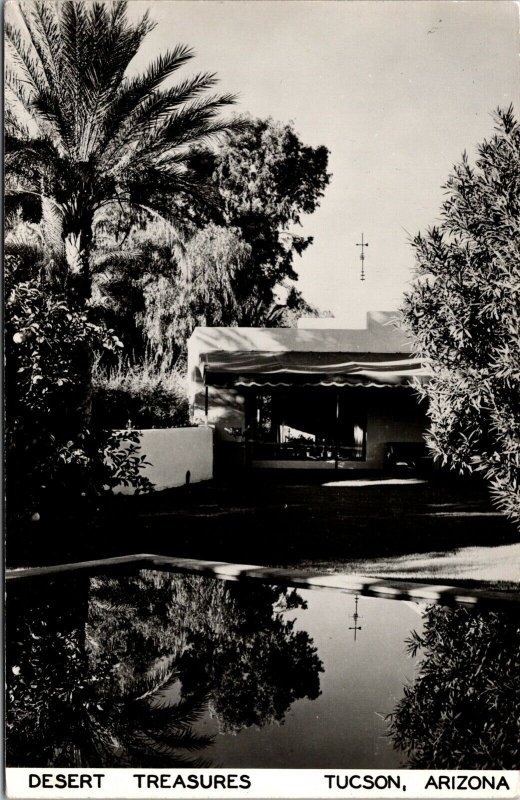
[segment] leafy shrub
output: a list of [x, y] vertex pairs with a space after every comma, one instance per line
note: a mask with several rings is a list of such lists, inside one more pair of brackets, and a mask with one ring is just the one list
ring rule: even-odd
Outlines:
[[436, 459], [461, 472], [478, 471], [487, 478], [498, 507], [520, 524], [520, 126], [511, 108], [497, 113], [497, 133], [479, 146], [477, 163], [472, 167], [466, 155], [445, 184], [447, 198], [442, 206], [440, 225], [413, 239], [417, 276], [403, 306], [404, 323], [413, 337], [415, 352], [429, 363], [433, 379], [421, 390], [429, 405], [430, 427], [428, 443]]
[[91, 321], [88, 310], [73, 309], [65, 296], [47, 291], [38, 277], [18, 281], [18, 260], [10, 257], [6, 265], [6, 297], [5, 318], [6, 340], [6, 449], [8, 492], [8, 509], [15, 517], [38, 519], [73, 510], [77, 513], [123, 479], [139, 490], [149, 488], [149, 482], [141, 474], [144, 457], [139, 456], [137, 436], [128, 432], [118, 434], [90, 422], [92, 352], [117, 351], [120, 343], [111, 331]]
[[122, 359], [117, 366], [105, 371], [98, 365], [94, 372], [93, 416], [112, 428], [156, 428], [177, 427], [189, 424], [188, 402], [182, 364], [178, 363], [171, 369], [157, 364], [148, 357], [142, 364], [132, 365]]

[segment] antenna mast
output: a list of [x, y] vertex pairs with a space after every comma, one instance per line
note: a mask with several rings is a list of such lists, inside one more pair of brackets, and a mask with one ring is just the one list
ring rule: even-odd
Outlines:
[[365, 256], [364, 253], [364, 248], [369, 246], [367, 242], [364, 241], [364, 235], [362, 232], [361, 239], [361, 243], [357, 243], [356, 246], [360, 246], [361, 248], [360, 258], [361, 262], [361, 271], [360, 280], [363, 281], [365, 280], [364, 265]]
[[354, 626], [349, 626], [349, 630], [354, 630], [354, 641], [356, 641], [357, 635], [357, 631], [360, 631], [362, 628], [358, 625], [358, 621], [362, 618], [358, 611], [358, 602], [359, 598], [357, 594], [355, 596], [355, 609], [354, 614], [350, 616], [354, 621]]

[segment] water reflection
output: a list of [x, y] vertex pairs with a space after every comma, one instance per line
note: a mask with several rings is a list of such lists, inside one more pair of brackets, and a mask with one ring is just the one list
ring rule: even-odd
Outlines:
[[520, 621], [500, 613], [484, 612], [478, 614], [464, 608], [450, 609], [431, 605], [423, 613], [423, 633], [413, 632], [407, 644], [411, 654], [423, 653], [415, 681], [404, 688], [404, 694], [391, 718], [390, 734], [396, 746], [407, 754], [409, 766], [419, 769], [520, 769]]
[[320, 693], [319, 673], [323, 668], [308, 633], [304, 630], [294, 631], [295, 618], [288, 618], [287, 612], [306, 609], [306, 603], [297, 592], [269, 586], [244, 586], [237, 583], [226, 586], [219, 583], [220, 597], [197, 630], [192, 631], [188, 647], [184, 652], [179, 664], [184, 692], [189, 696], [204, 687], [208, 694], [210, 713], [218, 719], [219, 731], [235, 733], [252, 725], [262, 726], [283, 722], [286, 713], [295, 701], [304, 697], [314, 700]]
[[169, 766], [390, 768], [405, 765], [423, 768], [518, 768], [518, 740], [520, 624], [504, 615], [430, 607], [423, 612], [413, 603], [354, 597], [337, 592], [298, 591], [259, 584], [236, 583], [143, 569], [129, 574], [22, 580], [10, 585], [7, 600], [7, 765], [12, 766]]
[[209, 766], [211, 761], [195, 755], [210, 746], [214, 737], [195, 731], [196, 723], [209, 706], [223, 729], [236, 731], [250, 725], [282, 721], [292, 702], [303, 697], [318, 697], [321, 662], [306, 631], [293, 631], [294, 623], [288, 613], [306, 608], [303, 599], [293, 590], [259, 585], [246, 591], [241, 585], [143, 570], [137, 576], [81, 578], [23, 582], [10, 591], [8, 601], [7, 654], [8, 658], [7, 763], [12, 766]]
[[110, 597], [114, 582], [78, 578], [19, 585], [8, 597], [7, 658], [7, 764], [14, 766], [126, 766], [138, 764], [154, 765], [205, 766], [206, 762], [193, 756], [194, 752], [208, 746], [211, 739], [193, 733], [192, 725], [204, 711], [205, 696], [177, 700], [163, 697], [174, 680], [173, 660], [166, 647], [161, 591], [155, 596], [146, 580], [129, 581], [144, 590], [123, 598], [116, 590]]

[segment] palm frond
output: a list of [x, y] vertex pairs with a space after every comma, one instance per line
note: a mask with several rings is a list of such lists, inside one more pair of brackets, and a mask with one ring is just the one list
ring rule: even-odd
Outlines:
[[[165, 121], [153, 128], [153, 136], [155, 143], [149, 148], [152, 152], [173, 145], [178, 146], [189, 143], [197, 143], [206, 139], [222, 128], [228, 130], [229, 123], [213, 122], [222, 108], [235, 103], [235, 96], [230, 93], [218, 96], [206, 97], [169, 115]], [[155, 124], [150, 120], [151, 125]]]
[[27, 242], [26, 237], [22, 238], [16, 233], [12, 234], [8, 233], [5, 238], [4, 247], [5, 254], [11, 256], [15, 256], [27, 262], [30, 260], [37, 266], [41, 264], [45, 255], [43, 241], [36, 239], [31, 242]]
[[[172, 154], [172, 144], [176, 144], [174, 131], [179, 130], [182, 122], [184, 138], [180, 145], [202, 142], [206, 139], [212, 139], [212, 134], [209, 130], [205, 138], [199, 135], [203, 125], [202, 113], [204, 109], [208, 119], [214, 117], [220, 109], [235, 102], [235, 97], [231, 94], [207, 98], [186, 106], [203, 92], [214, 85], [215, 77], [209, 73], [201, 73], [168, 90], [159, 92], [137, 107], [136, 111], [121, 122], [116, 134], [107, 146], [101, 160], [116, 165], [120, 162], [127, 163], [142, 159], [143, 154], [151, 164], [160, 153]], [[194, 122], [198, 119], [199, 131], [195, 130]], [[192, 135], [187, 137], [186, 132], [192, 126]], [[171, 134], [166, 138], [168, 130]]]
[[174, 751], [181, 749], [191, 752], [207, 748], [213, 744], [214, 740], [214, 736], [199, 734], [187, 729], [175, 730], [171, 734], [157, 733], [152, 729], [145, 732], [160, 746], [164, 746]]
[[22, 191], [33, 190], [42, 195], [44, 184], [48, 186], [55, 183], [57, 171], [56, 167], [58, 158], [55, 150], [50, 142], [45, 139], [28, 139], [13, 135], [7, 135], [5, 142], [5, 153], [4, 160], [6, 172], [6, 183], [10, 192], [16, 192], [18, 182], [23, 182], [25, 188]]
[[152, 96], [165, 79], [182, 66], [193, 57], [193, 52], [189, 47], [179, 44], [172, 50], [158, 57], [156, 61], [152, 63], [145, 74], [132, 79], [127, 79], [120, 87], [107, 123], [106, 131], [108, 136], [114, 137], [120, 128], [140, 105]]
[[129, 269], [133, 268], [137, 261], [140, 265], [139, 268], [142, 268], [141, 262], [143, 257], [142, 251], [136, 248], [122, 250], [119, 248], [103, 248], [102, 251], [94, 253], [92, 259], [92, 268], [93, 274], [102, 273], [110, 269], [117, 269], [126, 273]]
[[26, 142], [30, 140], [30, 131], [28, 126], [24, 123], [19, 114], [15, 112], [11, 105], [7, 101], [4, 113], [4, 119], [5, 133], [8, 138], [15, 139]]
[[38, 58], [41, 71], [44, 77], [48, 90], [56, 86], [58, 77], [56, 68], [59, 63], [60, 43], [59, 31], [49, 7], [40, 0], [33, 0], [33, 2], [23, 2], [20, 6], [27, 31], [29, 35], [31, 45]]
[[126, 743], [129, 763], [136, 766], [146, 763], [146, 767], [155, 767], [202, 768], [211, 766], [211, 762], [203, 759], [190, 757], [183, 754], [173, 747], [155, 742], [154, 739], [140, 733], [134, 736], [132, 740]]
[[162, 731], [170, 732], [189, 728], [199, 720], [206, 710], [206, 697], [192, 697], [183, 698], [179, 701], [170, 701], [167, 697], [167, 692], [178, 679], [177, 673], [172, 673], [170, 678], [152, 692], [129, 703], [126, 710], [127, 719], [140, 722], [143, 726], [158, 728]]
[[170, 89], [154, 92], [151, 96], [140, 103], [135, 114], [130, 118], [129, 123], [145, 127], [150, 123], [156, 124], [172, 113], [175, 109], [196, 99], [198, 95], [214, 86], [217, 79], [213, 73], [201, 73], [193, 77], [187, 79]]
[[14, 70], [13, 70], [6, 64], [4, 79], [4, 84], [5, 88], [12, 92], [12, 93], [22, 106], [27, 113], [30, 113], [32, 109], [31, 104], [31, 93], [27, 86], [27, 83], [21, 80]]
[[116, 198], [108, 199], [98, 206], [101, 208], [116, 204], [141, 209], [151, 219], [158, 219], [169, 224], [174, 235], [174, 240], [177, 245], [182, 245], [182, 241], [194, 233], [194, 224], [186, 213], [181, 213], [180, 209], [172, 202], [172, 195], [161, 197], [148, 196], [146, 204], [140, 200], [143, 194], [142, 185], [136, 181], [135, 186], [130, 184], [127, 188], [128, 192], [125, 196], [120, 195]]
[[24, 43], [22, 36], [21, 31], [10, 23], [6, 21], [5, 28], [5, 34], [8, 50], [14, 61], [19, 67], [27, 85], [36, 94], [42, 91], [47, 91], [50, 87], [46, 80], [39, 63], [29, 47]]
[[[5, 127], [14, 146], [9, 146], [6, 161], [9, 182], [14, 192], [21, 189], [53, 197], [71, 224], [85, 225], [83, 254], [85, 275], [92, 265], [93, 218], [108, 203], [127, 203], [170, 222], [183, 238], [193, 227], [195, 219], [211, 218], [216, 212], [215, 194], [204, 188], [200, 177], [190, 161], [190, 151], [227, 133], [231, 125], [220, 118], [220, 112], [235, 101], [234, 94], [206, 95], [216, 84], [215, 74], [203, 71], [170, 87], [162, 84], [193, 57], [192, 49], [181, 43], [153, 61], [144, 74], [132, 79], [126, 75], [130, 62], [153, 26], [147, 13], [136, 23], [128, 21], [126, 0], [116, 0], [110, 3], [91, 0], [19, 0], [23, 25], [6, 24], [6, 41], [12, 58], [6, 80], [9, 101]], [[35, 136], [25, 119], [34, 121]]]

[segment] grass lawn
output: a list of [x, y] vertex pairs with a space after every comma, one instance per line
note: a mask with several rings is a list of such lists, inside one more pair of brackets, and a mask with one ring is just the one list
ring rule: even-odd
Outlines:
[[343, 571], [426, 580], [461, 580], [520, 583], [520, 537], [515, 527], [491, 506], [486, 486], [478, 481], [463, 481], [436, 477], [428, 482], [406, 481], [396, 483], [359, 476], [279, 472], [250, 474], [232, 480], [192, 485], [140, 497], [116, 496], [110, 508], [111, 522], [102, 529], [83, 532], [70, 528], [54, 532], [52, 537], [35, 537], [30, 546], [18, 551], [15, 542], [8, 550], [8, 566], [64, 562], [144, 552], [183, 557], [285, 567], [303, 567], [327, 571]]

